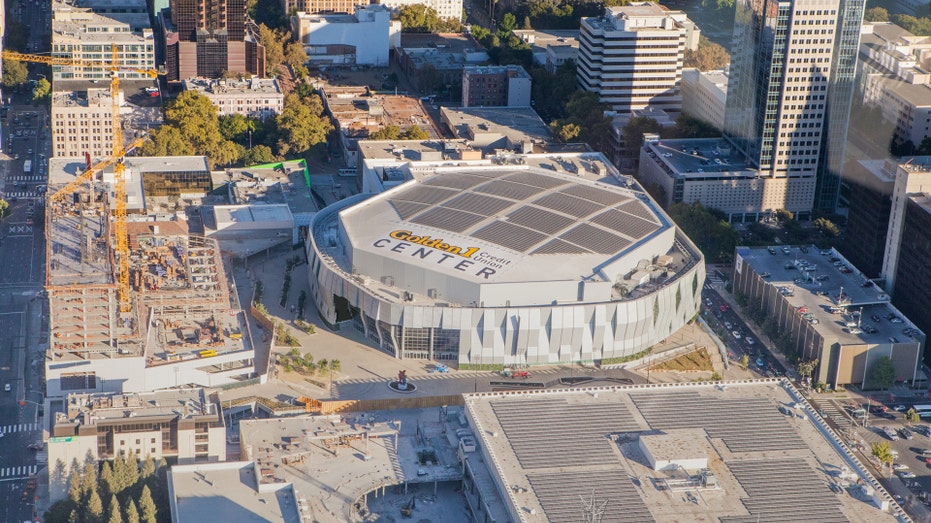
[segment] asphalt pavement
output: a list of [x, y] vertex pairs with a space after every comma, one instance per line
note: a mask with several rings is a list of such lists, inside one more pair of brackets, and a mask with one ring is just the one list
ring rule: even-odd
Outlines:
[[[28, 450], [29, 446], [43, 439], [42, 393], [41, 383], [43, 342], [48, 342], [42, 333], [47, 331], [46, 309], [42, 293], [44, 281], [44, 208], [42, 202], [47, 181], [47, 158], [51, 152], [48, 107], [32, 105], [30, 85], [26, 84], [16, 91], [3, 91], [2, 104], [7, 108], [0, 124], [0, 192], [10, 205], [8, 215], [0, 221], [0, 388], [0, 511], [0, 522], [20, 522], [34, 520], [42, 512], [44, 452]], [[22, 1], [12, 10], [31, 32], [27, 52], [41, 53], [49, 50], [50, 20], [48, 5]], [[27, 64], [30, 80], [37, 81], [49, 73], [45, 65]], [[26, 173], [27, 160], [31, 166]]]

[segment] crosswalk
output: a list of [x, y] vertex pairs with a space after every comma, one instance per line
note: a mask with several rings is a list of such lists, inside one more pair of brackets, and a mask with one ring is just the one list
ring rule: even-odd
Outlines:
[[9, 478], [24, 477], [36, 474], [38, 467], [37, 465], [30, 465], [28, 466], [17, 466], [0, 468], [0, 478]]
[[18, 432], [28, 432], [35, 431], [39, 430], [39, 423], [23, 423], [21, 424], [7, 425], [0, 427], [0, 432], [7, 434]]
[[6, 178], [7, 181], [24, 182], [42, 182], [46, 180], [45, 176], [34, 175], [30, 176], [26, 175], [22, 175], [20, 176], [11, 176]]
[[11, 192], [2, 193], [3, 197], [8, 198], [12, 197], [29, 199], [32, 198], [37, 199], [41, 197], [41, 195], [34, 191], [13, 191]]

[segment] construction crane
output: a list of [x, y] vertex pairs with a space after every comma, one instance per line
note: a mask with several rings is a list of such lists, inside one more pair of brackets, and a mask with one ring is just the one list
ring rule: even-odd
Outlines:
[[153, 69], [130, 67], [120, 65], [116, 44], [111, 44], [111, 61], [101, 61], [20, 53], [12, 51], [2, 51], [2, 59], [51, 65], [72, 66], [105, 69], [110, 71], [111, 118], [113, 147], [112, 153], [108, 158], [89, 168], [81, 175], [61, 189], [52, 194], [49, 199], [50, 203], [58, 201], [72, 192], [79, 186], [110, 165], [114, 165], [114, 231], [116, 239], [116, 250], [119, 266], [118, 273], [120, 312], [127, 313], [131, 311], [131, 303], [129, 277], [129, 254], [126, 218], [126, 195], [124, 158], [128, 151], [142, 143], [145, 139], [137, 139], [128, 146], [124, 145], [122, 127], [120, 119], [119, 88], [119, 72], [134, 72], [153, 78], [162, 73]]

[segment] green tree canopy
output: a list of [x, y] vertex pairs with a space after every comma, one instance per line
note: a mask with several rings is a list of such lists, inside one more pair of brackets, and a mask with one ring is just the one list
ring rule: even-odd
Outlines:
[[396, 125], [388, 125], [370, 134], [368, 138], [370, 140], [375, 140], [379, 141], [386, 140], [393, 140], [398, 139], [400, 132], [400, 127]]
[[134, 501], [131, 497], [126, 499], [125, 506], [125, 523], [140, 523], [140, 517]]
[[157, 523], [157, 509], [153, 499], [148, 485], [144, 485], [139, 500], [139, 509], [142, 523]]
[[425, 140], [429, 138], [428, 133], [419, 126], [414, 125], [399, 135], [399, 138], [405, 140]]
[[259, 41], [265, 47], [266, 67], [266, 71], [268, 75], [273, 76], [276, 74], [278, 65], [282, 63], [285, 59], [285, 53], [284, 44], [286, 37], [283, 31], [270, 28], [264, 24], [259, 24]]
[[277, 160], [277, 158], [270, 147], [263, 144], [261, 144], [246, 150], [243, 156], [243, 163], [247, 166], [263, 164], [273, 162]]
[[123, 523], [123, 519], [118, 501], [115, 495], [112, 495], [109, 506], [109, 515], [106, 523]]
[[33, 102], [36, 104], [45, 102], [50, 100], [51, 85], [46, 78], [41, 78], [36, 84], [33, 90]]
[[[179, 96], [167, 104], [165, 110], [165, 117], [166, 125], [177, 128], [180, 132], [181, 137], [191, 145], [195, 154], [207, 156], [210, 163], [217, 165], [228, 165], [238, 160], [239, 151], [232, 142], [224, 137], [220, 130], [217, 109], [209, 99], [195, 91], [183, 91]], [[173, 156], [181, 153], [172, 152]]]
[[735, 247], [739, 238], [739, 233], [727, 222], [723, 213], [703, 206], [696, 202], [692, 204], [682, 203], [674, 203], [668, 207], [668, 213], [685, 234], [695, 242], [711, 264], [732, 261]]
[[813, 225], [820, 231], [823, 236], [831, 238], [837, 238], [841, 232], [839, 228], [835, 223], [828, 219], [823, 217], [819, 217], [813, 221]]
[[399, 11], [399, 18], [403, 32], [436, 32], [440, 25], [440, 21], [436, 10], [423, 4], [403, 5]]
[[0, 199], [0, 219], [1, 219], [7, 216], [9, 212], [9, 202], [8, 202], [4, 199]]
[[2, 84], [7, 87], [11, 87], [25, 83], [28, 79], [28, 68], [24, 62], [13, 60], [7, 60], [3, 59], [3, 71]]
[[889, 12], [885, 8], [877, 6], [878, 7], [874, 7], [866, 9], [864, 13], [864, 21], [869, 22], [888, 22], [890, 18], [889, 17]]
[[302, 44], [299, 42], [292, 41], [287, 43], [284, 47], [284, 61], [294, 69], [301, 67], [307, 62], [309, 58]]
[[222, 136], [228, 140], [240, 142], [248, 139], [248, 133], [256, 131], [256, 124], [255, 120], [238, 113], [230, 115], [223, 115], [219, 117], [219, 129]]
[[891, 448], [888, 442], [884, 441], [880, 441], [871, 444], [871, 449], [872, 455], [878, 459], [882, 465], [891, 464], [894, 460], [894, 456]]
[[707, 39], [704, 35], [700, 35], [698, 47], [695, 51], [686, 48], [684, 59], [684, 66], [697, 68], [702, 71], [721, 69], [730, 62], [730, 55], [724, 47]]
[[622, 130], [625, 143], [628, 147], [639, 148], [643, 142], [645, 133], [658, 133], [663, 129], [655, 119], [644, 116], [638, 116], [630, 119]]
[[893, 385], [895, 378], [895, 369], [894, 364], [889, 357], [883, 356], [874, 363], [870, 376], [871, 378], [870, 383], [875, 387], [882, 389], [888, 389]]
[[304, 153], [316, 144], [325, 143], [328, 133], [334, 129], [331, 122], [323, 113], [322, 103], [319, 97], [315, 95], [302, 99], [290, 94], [285, 100], [284, 109], [277, 119], [279, 134], [278, 148], [280, 153], [285, 154], [289, 152]]

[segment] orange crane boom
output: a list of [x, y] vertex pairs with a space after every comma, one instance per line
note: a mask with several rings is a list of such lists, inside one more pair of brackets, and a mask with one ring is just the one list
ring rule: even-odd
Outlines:
[[114, 231], [116, 239], [116, 253], [118, 264], [118, 273], [120, 312], [127, 313], [131, 311], [131, 301], [129, 279], [129, 252], [126, 219], [126, 191], [123, 159], [128, 151], [143, 143], [146, 138], [134, 140], [128, 147], [123, 144], [123, 136], [119, 108], [119, 71], [135, 72], [153, 78], [162, 73], [153, 69], [120, 66], [116, 44], [111, 44], [111, 61], [101, 61], [21, 53], [6, 50], [2, 52], [2, 58], [8, 60], [56, 65], [106, 69], [111, 73], [110, 89], [113, 150], [111, 155], [92, 167], [49, 197], [50, 203], [60, 200], [72, 192], [79, 186], [110, 165], [114, 165], [114, 200]]

